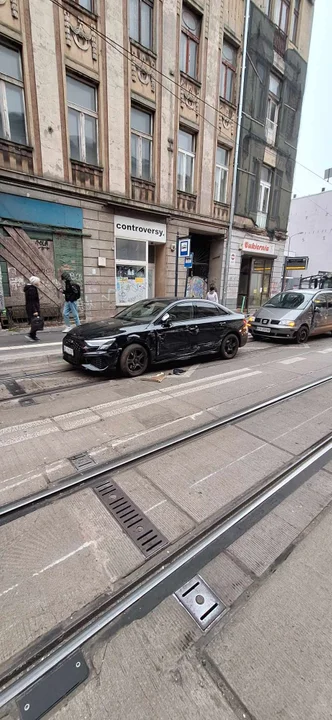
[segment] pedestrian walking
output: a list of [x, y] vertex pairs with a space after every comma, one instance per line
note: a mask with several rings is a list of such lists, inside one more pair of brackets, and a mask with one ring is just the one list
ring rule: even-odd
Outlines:
[[26, 310], [30, 327], [30, 333], [25, 337], [30, 341], [36, 342], [40, 340], [37, 336], [37, 329], [33, 323], [34, 318], [38, 318], [40, 315], [40, 303], [38, 289], [41, 283], [40, 278], [36, 276], [31, 276], [29, 281], [24, 287]]
[[213, 302], [218, 303], [218, 295], [214, 284], [212, 283], [210, 286], [208, 293], [207, 291], [206, 299]]
[[66, 327], [62, 331], [66, 333], [70, 330], [71, 326], [70, 321], [70, 312], [74, 319], [76, 326], [80, 326], [80, 321], [76, 303], [80, 296], [80, 286], [72, 281], [71, 277], [69, 272], [66, 271], [62, 273], [61, 278], [65, 284], [64, 290], [62, 291], [65, 297], [65, 301], [63, 310], [63, 314]]

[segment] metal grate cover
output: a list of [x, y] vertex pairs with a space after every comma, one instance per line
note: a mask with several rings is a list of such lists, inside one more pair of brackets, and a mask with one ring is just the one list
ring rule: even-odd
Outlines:
[[226, 607], [216, 595], [212, 591], [207, 584], [203, 581], [201, 577], [197, 575], [175, 592], [175, 596], [194, 619], [202, 630], [207, 629], [224, 611]]
[[168, 541], [145, 515], [117, 484], [110, 480], [106, 480], [103, 482], [99, 480], [94, 486], [94, 490], [98, 497], [107, 509], [119, 523], [142, 553], [148, 558], [166, 546]]
[[95, 466], [95, 462], [86, 451], [77, 455], [73, 456], [69, 458], [70, 461], [79, 472], [82, 472]]

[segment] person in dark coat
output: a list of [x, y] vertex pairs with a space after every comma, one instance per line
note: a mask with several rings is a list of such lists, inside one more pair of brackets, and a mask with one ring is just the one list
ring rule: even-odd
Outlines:
[[[40, 314], [40, 303], [38, 289], [41, 283], [40, 279], [36, 276], [31, 276], [29, 282], [24, 287], [26, 310], [30, 326], [33, 317], [38, 317]], [[37, 336], [37, 331], [30, 329], [30, 333], [26, 337], [31, 341], [35, 342], [39, 340]]]
[[68, 271], [64, 271], [61, 276], [61, 278], [64, 283], [64, 288], [62, 291], [64, 295], [65, 299], [63, 314], [65, 323], [65, 327], [62, 332], [67, 333], [71, 329], [70, 318], [70, 313], [72, 314], [75, 322], [76, 326], [80, 326], [80, 321], [76, 301], [80, 296], [80, 289], [78, 284], [73, 282], [70, 274]]

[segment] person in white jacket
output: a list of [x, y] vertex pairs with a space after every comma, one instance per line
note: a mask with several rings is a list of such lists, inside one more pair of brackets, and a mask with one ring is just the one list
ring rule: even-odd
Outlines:
[[214, 284], [211, 284], [208, 293], [207, 291], [206, 299], [213, 302], [218, 303], [218, 295]]

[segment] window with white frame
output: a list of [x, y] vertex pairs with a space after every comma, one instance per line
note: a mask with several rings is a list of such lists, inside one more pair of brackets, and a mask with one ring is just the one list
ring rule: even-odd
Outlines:
[[229, 166], [229, 151], [222, 147], [218, 145], [216, 153], [216, 161], [215, 184], [215, 190], [214, 197], [215, 201], [222, 203], [226, 203], [227, 197], [228, 172]]
[[266, 227], [267, 218], [269, 207], [271, 187], [272, 175], [271, 169], [266, 166], [262, 166], [261, 171], [259, 189], [258, 203], [257, 216], [257, 225], [262, 228]]
[[21, 54], [19, 50], [1, 43], [0, 44], [0, 137], [13, 142], [27, 145], [27, 137], [25, 111], [23, 81]]
[[183, 192], [193, 193], [194, 181], [195, 146], [196, 142], [196, 136], [193, 134], [182, 129], [180, 129], [178, 135], [178, 156], [177, 179], [177, 189]]
[[132, 106], [131, 111], [131, 176], [149, 181], [152, 181], [153, 133], [153, 117], [151, 113]]
[[71, 159], [94, 165], [98, 165], [98, 125], [97, 102], [97, 93], [96, 88], [67, 74], [67, 89], [68, 119], [70, 146], [70, 155]]
[[263, 9], [266, 14], [269, 15], [270, 11], [270, 6], [271, 0], [264, 0], [263, 3]]
[[198, 57], [201, 21], [200, 17], [183, 5], [182, 14], [181, 43], [180, 48], [180, 70], [193, 78], [198, 78]]
[[273, 19], [275, 23], [284, 34], [287, 34], [288, 28], [289, 10], [290, 4], [290, 0], [275, 0], [274, 7], [274, 12]]
[[153, 4], [152, 0], [129, 0], [129, 34], [131, 38], [147, 48], [152, 49], [153, 45]]
[[231, 44], [224, 40], [222, 54], [220, 89], [220, 96], [229, 102], [234, 102], [235, 98], [235, 86], [237, 51]]
[[273, 145], [275, 144], [278, 125], [279, 110], [281, 93], [281, 81], [274, 75], [270, 73], [269, 84], [269, 90], [266, 123], [265, 127], [266, 133], [266, 139], [269, 145]]
[[290, 34], [292, 42], [295, 44], [297, 43], [298, 28], [299, 24], [300, 6], [300, 1], [302, 0], [294, 0], [294, 4], [292, 17], [291, 24], [291, 30]]

